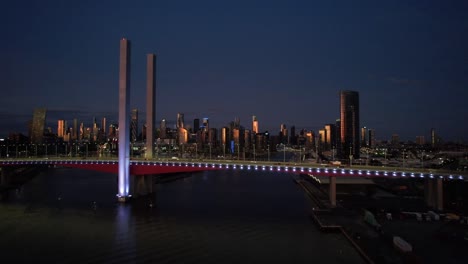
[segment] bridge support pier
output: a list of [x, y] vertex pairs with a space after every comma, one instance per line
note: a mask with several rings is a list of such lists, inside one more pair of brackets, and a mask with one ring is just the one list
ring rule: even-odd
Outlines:
[[3, 167], [1, 168], [0, 169], [0, 185], [3, 186], [9, 185], [11, 181], [11, 170], [9, 168]]
[[432, 179], [426, 179], [425, 182], [425, 195], [426, 205], [430, 207], [435, 208], [438, 210], [443, 211], [444, 207], [443, 206], [443, 180], [442, 178], [438, 178], [434, 180]]
[[428, 179], [425, 179], [424, 189], [426, 205], [429, 207], [434, 207], [435, 204], [434, 199], [433, 183], [432, 180], [427, 178]]
[[136, 178], [135, 192], [134, 191], [135, 196], [143, 196], [149, 194], [153, 192], [153, 180], [152, 182], [153, 175], [142, 175], [140, 176], [134, 176], [132, 177]]
[[436, 207], [437, 205], [437, 210], [441, 211], [444, 209], [443, 206], [443, 179], [441, 178], [437, 178], [436, 183], [436, 194], [437, 200]]
[[336, 207], [336, 176], [330, 176], [329, 179], [329, 196], [331, 207]]

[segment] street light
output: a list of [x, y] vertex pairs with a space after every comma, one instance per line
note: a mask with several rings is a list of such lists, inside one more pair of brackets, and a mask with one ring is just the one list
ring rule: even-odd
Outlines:
[[270, 160], [270, 146], [268, 143], [267, 147], [268, 153], [268, 163]]
[[368, 166], [369, 154], [369, 149], [366, 149], [366, 166]]
[[255, 148], [255, 144], [254, 142], [253, 147], [254, 161], [256, 160]]
[[424, 166], [424, 150], [422, 150], [421, 157], [421, 167], [423, 170]]
[[403, 150], [403, 165], [401, 166], [405, 167], [405, 150]]
[[286, 146], [284, 143], [283, 148], [283, 162], [287, 162], [285, 160], [286, 155], [285, 154], [286, 150]]
[[211, 142], [208, 143], [209, 147], [209, 159], [211, 160], [212, 159], [211, 154]]

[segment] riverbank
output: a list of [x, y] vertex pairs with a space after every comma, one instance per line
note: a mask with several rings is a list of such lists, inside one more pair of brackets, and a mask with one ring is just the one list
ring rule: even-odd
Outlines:
[[[353, 192], [351, 187], [338, 186], [337, 202], [337, 208], [330, 208], [328, 200], [328, 184], [319, 184], [304, 174], [299, 180], [302, 187], [311, 199], [313, 204], [312, 213], [312, 218], [319, 228], [324, 231], [324, 226], [340, 226], [368, 256], [374, 263], [468, 263], [468, 257], [465, 252], [468, 242], [468, 222], [457, 220], [437, 219], [425, 216], [428, 210], [422, 198], [409, 196], [385, 195], [380, 193], [376, 195], [369, 195], [359, 192], [359, 187]], [[396, 248], [393, 241], [394, 237], [400, 237], [412, 246], [411, 252], [402, 252]], [[371, 211], [375, 217], [374, 226], [366, 222], [364, 216], [366, 211]], [[404, 213], [405, 211], [418, 212], [423, 215], [422, 219], [417, 219], [414, 213]]]

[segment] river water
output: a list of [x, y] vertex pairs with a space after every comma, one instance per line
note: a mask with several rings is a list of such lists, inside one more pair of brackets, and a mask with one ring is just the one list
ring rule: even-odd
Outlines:
[[[17, 262], [88, 263], [364, 263], [350, 244], [339, 234], [321, 233], [309, 218], [311, 207], [309, 199], [293, 180], [291, 175], [268, 172], [244, 171], [210, 171], [192, 174], [174, 181], [154, 185], [155, 194], [128, 204], [117, 204], [115, 195], [117, 187], [117, 175], [76, 169], [56, 168], [42, 173], [19, 189], [11, 191], [8, 200], [0, 203], [0, 262], [5, 263]], [[153, 207], [148, 206], [151, 199]]]

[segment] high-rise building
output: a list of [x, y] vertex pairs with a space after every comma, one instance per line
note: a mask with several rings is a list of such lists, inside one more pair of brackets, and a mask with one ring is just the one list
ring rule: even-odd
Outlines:
[[332, 149], [336, 149], [336, 126], [333, 124], [326, 124], [324, 128], [325, 132], [325, 149], [328, 150]]
[[32, 122], [30, 140], [31, 138], [31, 143], [36, 144], [42, 143], [43, 141], [44, 135], [44, 131], [46, 118], [46, 114], [47, 110], [44, 108], [36, 108], [33, 113], [33, 118]]
[[101, 131], [104, 136], [106, 132], [106, 119], [104, 116], [101, 121]]
[[352, 155], [354, 159], [359, 158], [360, 154], [360, 140], [359, 103], [359, 96], [358, 92], [354, 91], [340, 91], [340, 104], [341, 136], [342, 152], [346, 158]]
[[335, 148], [336, 152], [335, 152], [338, 157], [341, 157], [342, 155], [342, 151], [341, 134], [341, 119], [336, 119], [335, 122], [335, 139], [336, 143], [335, 144]]
[[375, 130], [373, 129], [368, 129], [368, 147], [373, 148], [377, 147], [376, 146], [375, 135]]
[[196, 118], [195, 118], [193, 122], [193, 132], [196, 133], [199, 131], [200, 125], [200, 119]]
[[434, 128], [431, 128], [431, 146], [434, 147], [435, 147], [437, 142], [436, 133]]
[[131, 114], [130, 133], [130, 139], [133, 143], [137, 141], [138, 135], [138, 109], [132, 109]]
[[288, 132], [287, 128], [285, 124], [281, 124], [280, 127], [280, 139], [281, 143], [285, 144], [288, 143]]
[[209, 129], [209, 118], [206, 118], [206, 117], [202, 119], [202, 126], [204, 131], [208, 131]]
[[177, 128], [184, 128], [184, 114], [182, 113], [177, 113]]
[[166, 123], [166, 119], [162, 119], [160, 123], [160, 136], [158, 136], [162, 139], [166, 139], [167, 135], [166, 134], [166, 128], [167, 124]]
[[259, 133], [259, 129], [257, 117], [256, 116], [252, 116], [252, 131], [254, 134]]
[[368, 146], [367, 133], [367, 127], [362, 127], [361, 130], [361, 146]]
[[397, 146], [400, 144], [400, 139], [398, 134], [392, 134], [391, 143], [392, 145]]
[[220, 142], [223, 150], [223, 155], [230, 150], [230, 141], [231, 143], [229, 128], [227, 127], [223, 127], [221, 130]]
[[65, 121], [63, 120], [58, 120], [57, 136], [58, 138], [62, 138], [63, 139], [65, 132]]
[[319, 138], [318, 138], [320, 149], [321, 150], [325, 149], [326, 147], [326, 133], [325, 129], [320, 129], [318, 132]]
[[290, 129], [290, 133], [288, 142], [289, 144], [296, 145], [297, 143], [296, 136], [296, 132], [294, 124]]
[[75, 117], [75, 119], [73, 119], [73, 125], [72, 136], [72, 140], [77, 140], [78, 138], [78, 121]]
[[237, 116], [234, 120], [234, 126], [238, 128], [240, 127], [240, 118], [238, 117]]
[[416, 144], [421, 145], [425, 145], [425, 137], [423, 136], [416, 136]]

